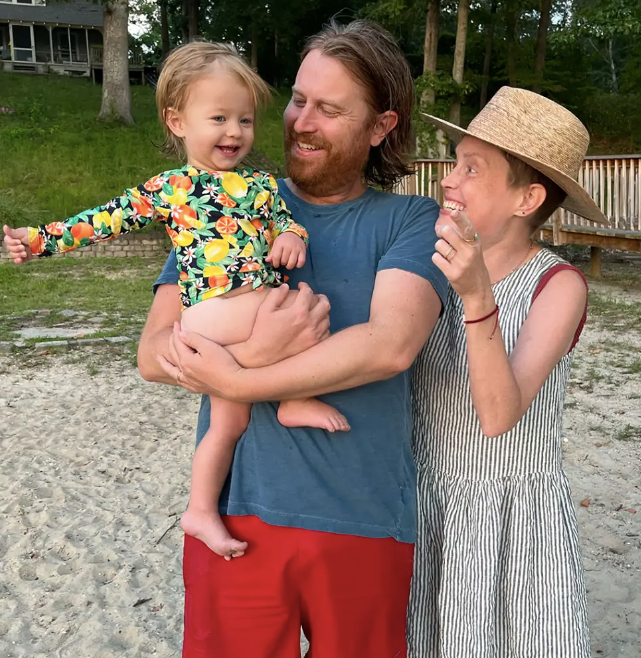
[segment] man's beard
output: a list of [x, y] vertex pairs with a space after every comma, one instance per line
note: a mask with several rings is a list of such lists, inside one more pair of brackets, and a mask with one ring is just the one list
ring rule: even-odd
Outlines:
[[[337, 193], [352, 185], [356, 181], [362, 179], [369, 155], [370, 143], [369, 127], [365, 126], [348, 144], [334, 145], [315, 134], [309, 133], [298, 133], [286, 126], [284, 131], [285, 161], [288, 176], [299, 189], [308, 194], [315, 197], [329, 196]], [[297, 142], [324, 149], [324, 156], [317, 161], [294, 155]]]

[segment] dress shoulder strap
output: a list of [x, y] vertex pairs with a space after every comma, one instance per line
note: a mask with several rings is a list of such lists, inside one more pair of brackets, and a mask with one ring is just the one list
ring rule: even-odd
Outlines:
[[[538, 296], [553, 277], [560, 272], [568, 270], [573, 271], [580, 275], [587, 289], [588, 289], [588, 283], [583, 273], [577, 267], [565, 262], [560, 262], [546, 271], [541, 278], [533, 294], [532, 304]], [[587, 319], [587, 312], [588, 304], [586, 298], [586, 303], [584, 311], [576, 331], [574, 338], [570, 347], [568, 353], [572, 351], [577, 344]]]

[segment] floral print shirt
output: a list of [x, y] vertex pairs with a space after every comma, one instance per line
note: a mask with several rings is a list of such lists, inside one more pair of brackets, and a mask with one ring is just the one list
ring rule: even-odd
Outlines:
[[178, 263], [181, 300], [185, 308], [205, 299], [223, 294], [241, 286], [250, 285], [255, 289], [280, 285], [282, 274], [265, 261], [274, 240], [281, 232], [293, 232], [308, 244], [308, 235], [303, 227], [293, 222], [289, 211], [279, 194], [276, 181], [271, 174], [246, 168], [229, 171], [204, 171], [188, 165], [161, 174], [101, 206], [81, 213], [64, 221], [29, 228], [29, 243], [33, 255], [46, 256], [103, 241], [141, 228], [155, 221], [163, 222], [171, 239]]

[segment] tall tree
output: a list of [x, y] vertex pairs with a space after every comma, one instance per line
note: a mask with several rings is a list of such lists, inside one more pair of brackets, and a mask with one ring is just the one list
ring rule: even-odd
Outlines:
[[115, 118], [126, 124], [132, 124], [130, 88], [129, 80], [128, 41], [128, 7], [127, 0], [109, 0], [103, 4], [104, 22], [103, 20], [104, 40], [103, 63], [103, 83], [102, 104], [98, 117], [101, 121]]
[[517, 87], [517, 20], [518, 18], [517, 13], [519, 6], [518, 0], [507, 0], [506, 5], [506, 16], [505, 20], [506, 30], [507, 58], [507, 65], [509, 85], [513, 87]]
[[163, 61], [167, 56], [170, 49], [169, 29], [168, 12], [168, 0], [159, 0], [160, 10], [161, 47], [161, 56]]
[[480, 97], [480, 109], [484, 108], [487, 102], [489, 79], [490, 79], [491, 61], [494, 38], [498, 0], [491, 0], [490, 12], [488, 22], [486, 28], [486, 36], [481, 88]]
[[543, 74], [547, 40], [547, 36], [550, 20], [550, 16], [552, 0], [541, 0], [540, 18], [538, 27], [537, 46], [534, 65], [534, 76], [533, 91], [540, 93], [542, 88]]
[[189, 42], [189, 0], [182, 0], [181, 5], [182, 9], [181, 14], [181, 28], [182, 36], [181, 40], [183, 44]]
[[[438, 40], [439, 28], [440, 0], [428, 0], [428, 5], [424, 45], [423, 73], [435, 74], [437, 69]], [[435, 90], [431, 84], [423, 93], [421, 99], [423, 104], [433, 105], [435, 102]]]
[[188, 40], [193, 41], [199, 36], [199, 0], [188, 0]]
[[250, 63], [252, 67], [256, 70], [258, 67], [258, 59], [259, 37], [259, 27], [256, 19], [252, 19], [250, 36], [251, 42], [251, 50]]
[[[470, 0], [459, 0], [456, 40], [452, 76], [457, 86], [462, 85], [464, 76], [465, 55], [466, 51], [467, 32], [470, 4]], [[450, 108], [450, 121], [460, 126], [461, 116], [461, 97], [457, 91]]]

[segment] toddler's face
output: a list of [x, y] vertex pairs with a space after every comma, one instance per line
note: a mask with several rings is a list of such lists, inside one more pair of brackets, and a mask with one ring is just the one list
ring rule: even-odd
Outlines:
[[168, 111], [167, 124], [174, 133], [183, 140], [187, 154], [187, 163], [205, 170], [233, 170], [251, 149], [254, 138], [255, 109], [250, 90], [234, 75], [227, 72], [214, 63], [211, 73], [195, 81], [190, 87], [184, 108], [180, 112]]

